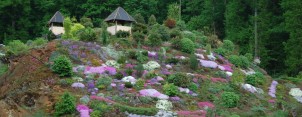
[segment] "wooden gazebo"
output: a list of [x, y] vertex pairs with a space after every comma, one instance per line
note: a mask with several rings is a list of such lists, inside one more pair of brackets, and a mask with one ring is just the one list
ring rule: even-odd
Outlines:
[[[113, 35], [117, 34], [115, 33], [121, 30], [124, 31], [129, 31], [129, 33], [131, 33], [131, 29], [133, 21], [134, 22], [136, 22], [134, 18], [127, 13], [122, 7], [118, 7], [115, 11], [110, 14], [104, 21], [110, 23], [115, 23], [115, 25], [113, 26], [108, 27], [107, 30], [109, 32]], [[125, 24], [129, 24], [130, 22], [130, 26], [125, 26]]]
[[52, 31], [53, 34], [58, 35], [65, 33], [63, 25], [64, 19], [63, 15], [62, 15], [58, 10], [48, 22], [49, 30]]

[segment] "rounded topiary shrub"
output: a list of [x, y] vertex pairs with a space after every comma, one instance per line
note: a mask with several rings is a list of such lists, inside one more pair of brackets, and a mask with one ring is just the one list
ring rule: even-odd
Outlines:
[[223, 48], [230, 52], [234, 51], [235, 47], [235, 46], [232, 41], [228, 40], [223, 40], [223, 43], [222, 48]]
[[186, 75], [187, 74], [181, 73], [175, 73], [177, 74], [173, 74], [168, 77], [168, 82], [170, 83], [174, 83], [174, 85], [181, 87], [187, 87], [189, 86], [191, 82], [191, 78]]
[[232, 108], [237, 106], [239, 99], [240, 101], [240, 96], [237, 94], [233, 92], [223, 92], [221, 96], [221, 98], [223, 102], [222, 102], [225, 107]]
[[58, 74], [60, 74], [58, 75], [62, 77], [67, 76], [71, 76], [72, 74], [72, 64], [70, 60], [70, 59], [65, 56], [62, 56], [62, 55], [58, 57], [54, 60], [53, 66], [52, 64], [51, 68], [53, 71], [54, 72]]
[[178, 87], [173, 84], [165, 84], [163, 87], [164, 93], [169, 96], [175, 96], [179, 94], [179, 92]]
[[195, 46], [194, 42], [187, 38], [185, 38], [180, 41], [181, 45], [181, 51], [184, 52], [189, 53], [193, 53], [195, 50]]

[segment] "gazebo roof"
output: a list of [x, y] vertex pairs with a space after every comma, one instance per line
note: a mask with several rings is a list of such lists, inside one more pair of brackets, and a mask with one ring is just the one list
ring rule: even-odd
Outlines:
[[135, 22], [135, 19], [126, 12], [122, 7], [118, 7], [115, 11], [110, 14], [104, 21], [108, 22], [113, 21], [124, 21], [131, 22]]
[[58, 11], [54, 14], [54, 15], [48, 22], [48, 24], [53, 23], [63, 23], [64, 22], [64, 18], [62, 14]]

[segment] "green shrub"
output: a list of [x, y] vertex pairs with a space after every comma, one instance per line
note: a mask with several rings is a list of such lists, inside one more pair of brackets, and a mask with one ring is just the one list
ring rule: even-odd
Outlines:
[[96, 84], [97, 86], [102, 85], [106, 86], [105, 87], [110, 85], [112, 81], [112, 78], [110, 77], [103, 77], [98, 79]]
[[92, 28], [93, 26], [93, 24], [91, 18], [85, 17], [85, 16], [81, 18], [80, 21], [80, 22], [83, 26]]
[[181, 39], [175, 38], [172, 40], [172, 47], [175, 49], [179, 49], [177, 50], [181, 49], [182, 44], [181, 43]]
[[180, 41], [181, 45], [181, 51], [184, 52], [189, 53], [193, 53], [195, 50], [195, 46], [194, 42], [193, 42], [189, 39], [185, 38]]
[[97, 110], [93, 110], [93, 112], [91, 112], [90, 116], [93, 117], [100, 117], [102, 113], [100, 112], [102, 111]]
[[178, 20], [176, 23], [176, 27], [183, 31], [184, 29], [185, 31], [187, 27], [185, 21], [181, 20]]
[[97, 37], [96, 32], [91, 28], [87, 28], [79, 30], [77, 34], [78, 34], [78, 38], [82, 41], [96, 41]]
[[121, 72], [117, 72], [119, 73], [115, 74], [114, 78], [119, 79], [117, 80], [121, 80], [123, 78], [123, 74]]
[[78, 23], [77, 23], [73, 24], [73, 26], [71, 28], [72, 39], [77, 40], [78, 40], [78, 36], [76, 36], [79, 31], [85, 29], [85, 28], [82, 24]]
[[247, 58], [244, 56], [231, 55], [229, 58], [229, 61], [233, 64], [238, 67], [247, 68], [250, 66], [250, 62], [249, 62], [248, 58]]
[[253, 60], [253, 55], [250, 53], [246, 53], [244, 56], [250, 61], [248, 62], [252, 62]]
[[214, 77], [227, 78], [226, 72], [222, 71], [216, 71], [214, 75], [216, 76]]
[[134, 18], [137, 22], [138, 23], [146, 24], [144, 17], [139, 13], [138, 13], [134, 15]]
[[71, 76], [72, 74], [72, 64], [70, 60], [66, 56], [62, 56], [62, 55], [58, 57], [54, 60], [53, 66], [52, 64], [51, 68], [55, 73], [60, 74], [58, 75], [62, 77], [67, 76]]
[[109, 33], [107, 31], [107, 27], [108, 27], [107, 23], [103, 22], [102, 23], [101, 25], [102, 29], [102, 36], [101, 34], [102, 42], [105, 46], [106, 45], [108, 44], [108, 39]]
[[187, 38], [194, 42], [196, 41], [196, 35], [193, 33], [189, 31], [183, 31], [183, 37], [186, 38]]
[[164, 85], [163, 88], [164, 93], [169, 96], [175, 96], [179, 94], [179, 92], [178, 87], [173, 84], [174, 83], [170, 84], [168, 84], [168, 83]]
[[189, 83], [191, 84], [187, 87], [192, 91], [195, 92], [197, 92], [198, 88], [197, 84], [193, 83]]
[[172, 38], [177, 39], [175, 38], [179, 39], [182, 39], [183, 37], [183, 36], [180, 30], [176, 28], [174, 30], [173, 28], [170, 32], [170, 38]]
[[140, 41], [140, 43], [144, 43], [145, 35], [143, 33], [139, 32], [134, 32], [133, 34], [133, 38], [136, 44], [137, 42], [137, 45]]
[[262, 84], [264, 84], [266, 80], [263, 74], [259, 72], [254, 73], [256, 74], [249, 75], [247, 76], [245, 82], [254, 86], [264, 85]]
[[4, 64], [0, 61], [0, 76], [2, 76], [7, 70], [8, 72], [8, 65]]
[[245, 74], [241, 71], [239, 69], [235, 69], [231, 78], [231, 82], [238, 85], [239, 84], [244, 83], [245, 78]]
[[[138, 51], [137, 53], [136, 51], [136, 57], [139, 62], [143, 63], [147, 61], [148, 61], [148, 57], [143, 50], [143, 52]], [[148, 55], [148, 52], [147, 53]]]
[[19, 55], [25, 53], [29, 51], [29, 47], [25, 44], [19, 40], [14, 40], [10, 42], [9, 42], [7, 46], [6, 45], [7, 53], [9, 54], [11, 53], [13, 55]]
[[221, 96], [222, 101], [223, 105], [224, 106], [230, 108], [236, 107], [240, 99], [240, 96], [237, 94], [233, 92], [223, 92]]
[[208, 44], [206, 46], [206, 54], [209, 55], [211, 54], [212, 48], [211, 50], [211, 46], [212, 45]]
[[63, 39], [68, 39], [72, 38], [71, 28], [73, 24], [70, 18], [71, 17], [66, 17], [65, 19], [64, 17], [64, 21], [63, 25], [65, 32], [62, 36]]
[[76, 110], [76, 100], [74, 96], [69, 93], [65, 92], [61, 97], [59, 101], [55, 104], [55, 116], [59, 116], [67, 114], [71, 114], [75, 112]]
[[166, 63], [172, 64], [176, 64], [179, 63], [179, 59], [175, 58], [167, 58], [166, 61]]
[[148, 72], [145, 77], [147, 79], [151, 79], [159, 75], [153, 72]]
[[191, 54], [190, 57], [190, 67], [192, 70], [196, 70], [198, 67], [198, 65], [199, 63], [195, 54]]
[[154, 108], [150, 108], [136, 107], [132, 107], [120, 104], [115, 104], [114, 106], [118, 108], [123, 112], [127, 112], [126, 111], [129, 113], [141, 115], [154, 116], [158, 111], [158, 109]]
[[144, 69], [143, 64], [142, 63], [138, 63], [138, 65], [134, 68], [137, 70], [136, 75], [137, 77], [141, 77], [143, 75]]
[[148, 25], [151, 26], [157, 24], [156, 17], [153, 15], [151, 15], [148, 20]]
[[133, 59], [137, 59], [136, 52], [135, 50], [128, 50], [127, 55], [128, 58]]
[[147, 34], [148, 30], [147, 31], [147, 26], [145, 24], [139, 23], [135, 23], [135, 24], [132, 29], [133, 32], [140, 32], [144, 34]]
[[149, 45], [155, 47], [156, 46], [160, 46], [162, 43], [162, 41], [160, 37], [161, 37], [161, 35], [156, 33], [150, 33], [148, 37], [148, 39]]
[[96, 101], [98, 100], [93, 100], [89, 103], [89, 107], [94, 110], [91, 114], [91, 117], [102, 117], [105, 113], [110, 111], [112, 108], [109, 106], [108, 106], [106, 102]]
[[32, 47], [37, 48], [43, 47], [46, 43], [47, 44], [48, 41], [46, 39], [42, 38], [38, 38], [34, 40], [31, 45]]
[[118, 61], [117, 59], [117, 63], [121, 64], [125, 64], [127, 59], [126, 56], [119, 56]]
[[138, 79], [135, 84], [135, 88], [138, 90], [140, 90], [144, 88], [145, 81], [142, 79]]
[[160, 25], [156, 32], [159, 34], [160, 34], [160, 38], [164, 41], [169, 41], [170, 39], [170, 35], [168, 29], [164, 26]]
[[235, 48], [235, 46], [232, 41], [228, 40], [223, 40], [223, 43], [222, 48], [223, 48], [229, 52], [233, 52]]
[[128, 76], [131, 76], [133, 72], [133, 70], [131, 69], [126, 69], [125, 71]]
[[134, 86], [130, 83], [132, 82], [126, 82], [125, 85], [126, 88], [132, 88]]
[[220, 47], [216, 49], [215, 48], [214, 52], [220, 55], [225, 56], [227, 55], [227, 51], [223, 48]]
[[186, 75], [186, 74], [178, 72], [178, 73], [173, 74], [168, 77], [168, 82], [170, 83], [174, 83], [174, 85], [181, 87], [187, 87], [189, 86], [191, 82], [191, 78]]
[[66, 87], [71, 86], [74, 81], [72, 80], [74, 79], [69, 78], [65, 78], [67, 79], [61, 79], [59, 80], [59, 84], [64, 87]]
[[116, 32], [115, 36], [116, 34], [116, 37], [121, 38], [125, 38], [129, 36], [131, 34], [127, 31], [118, 30], [120, 31]]

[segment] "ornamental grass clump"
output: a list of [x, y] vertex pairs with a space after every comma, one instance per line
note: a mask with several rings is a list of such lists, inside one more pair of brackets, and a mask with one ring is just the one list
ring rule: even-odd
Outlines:
[[70, 59], [65, 56], [62, 56], [62, 55], [58, 57], [54, 60], [54, 62], [51, 67], [52, 71], [58, 74], [59, 74], [60, 77], [67, 77], [72, 75], [72, 64], [70, 60]]

